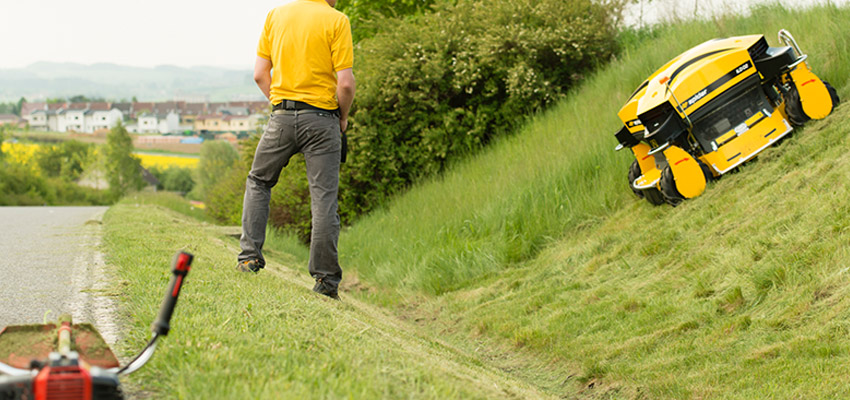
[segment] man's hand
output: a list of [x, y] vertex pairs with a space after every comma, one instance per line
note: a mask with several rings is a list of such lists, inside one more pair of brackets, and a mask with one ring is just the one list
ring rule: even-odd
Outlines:
[[348, 123], [348, 119], [347, 117], [343, 118], [341, 116], [340, 121], [340, 126], [341, 132], [345, 132], [347, 129]]

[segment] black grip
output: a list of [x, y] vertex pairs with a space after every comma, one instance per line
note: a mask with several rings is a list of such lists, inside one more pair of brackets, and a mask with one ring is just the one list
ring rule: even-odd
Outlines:
[[170, 326], [170, 320], [177, 302], [182, 285], [190, 269], [193, 258], [193, 255], [186, 252], [180, 252], [176, 254], [172, 263], [172, 276], [158, 315], [152, 326], [153, 333], [163, 336], [167, 336]]
[[345, 163], [347, 159], [348, 149], [348, 140], [346, 132], [342, 132], [341, 135], [341, 161], [340, 159], [341, 165]]

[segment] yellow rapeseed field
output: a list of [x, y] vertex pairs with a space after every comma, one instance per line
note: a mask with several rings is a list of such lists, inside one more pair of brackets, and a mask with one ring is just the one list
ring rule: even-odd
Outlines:
[[[141, 153], [143, 154], [133, 154], [140, 159], [143, 167], [147, 168], [156, 167], [166, 169], [171, 167], [192, 168], [196, 168], [199, 162], [199, 157], [177, 155], [159, 154], [153, 154]], [[0, 148], [5, 155], [7, 161], [29, 166], [36, 172], [37, 169], [34, 162], [35, 155], [41, 147], [46, 145], [23, 143], [15, 143], [3, 142]]]
[[140, 159], [143, 167], [148, 168], [152, 167], [167, 168], [173, 167], [190, 168], [195, 168], [199, 162], [199, 158], [196, 157], [160, 154], [143, 154], [133, 154]]
[[9, 161], [25, 165], [29, 164], [32, 159], [39, 148], [39, 145], [34, 144], [14, 143], [3, 142], [0, 148], [7, 158], [7, 161]]
[[8, 162], [19, 164], [27, 167], [34, 175], [40, 175], [40, 170], [35, 161], [35, 155], [41, 146], [34, 144], [15, 143], [3, 142], [0, 146], [0, 150], [5, 156], [5, 160]]

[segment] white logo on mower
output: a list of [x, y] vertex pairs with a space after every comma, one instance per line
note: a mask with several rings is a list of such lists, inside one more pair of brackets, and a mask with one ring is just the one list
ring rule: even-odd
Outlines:
[[688, 100], [688, 106], [692, 106], [695, 103], [701, 99], [706, 96], [707, 92], [707, 88], [706, 88], [696, 94]]

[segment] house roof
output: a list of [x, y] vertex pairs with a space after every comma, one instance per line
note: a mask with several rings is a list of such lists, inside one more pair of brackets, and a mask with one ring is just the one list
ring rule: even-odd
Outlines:
[[34, 111], [43, 110], [47, 109], [47, 104], [44, 102], [34, 102], [32, 103], [28, 102], [24, 102], [21, 106], [21, 115], [24, 116], [31, 115]]
[[129, 113], [131, 109], [132, 105], [132, 104], [128, 102], [129, 103], [114, 103], [113, 102], [112, 107], [117, 109], [125, 113]]
[[49, 103], [47, 106], [47, 110], [52, 111], [62, 110], [67, 109], [68, 105], [67, 103]]
[[134, 102], [133, 104], [132, 102], [132, 107], [133, 111], [137, 113], [145, 110], [149, 111], [153, 111], [154, 109], [154, 103], [152, 102]]
[[160, 102], [154, 103], [153, 107], [153, 111], [158, 114], [166, 114], [171, 111], [178, 112], [182, 111], [183, 108], [185, 108], [186, 102], [184, 101], [172, 101], [168, 102]]
[[0, 114], [0, 121], [17, 121], [21, 119], [16, 115], [12, 114], [11, 114]]
[[212, 102], [207, 104], [207, 113], [213, 114], [220, 113], [219, 109], [223, 107], [227, 107], [229, 105], [226, 103], [221, 102], [217, 102], [215, 103]]
[[205, 112], [206, 104], [202, 103], [186, 103], [183, 110], [183, 114], [194, 115], [201, 115]]
[[86, 110], [88, 107], [88, 103], [84, 103], [80, 102], [81, 103], [72, 103], [68, 106], [66, 110], [71, 111], [79, 111]]
[[111, 109], [112, 108], [110, 104], [111, 103], [103, 102], [91, 102], [93, 103], [89, 103], [89, 109], [93, 111], [107, 111]]

